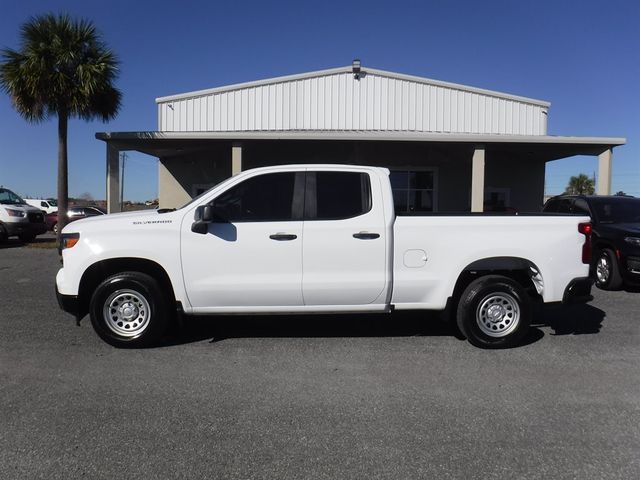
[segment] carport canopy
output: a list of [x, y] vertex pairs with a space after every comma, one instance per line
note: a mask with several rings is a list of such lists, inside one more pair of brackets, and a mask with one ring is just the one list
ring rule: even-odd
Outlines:
[[119, 201], [119, 151], [136, 151], [160, 158], [164, 158], [205, 151], [214, 144], [228, 144], [231, 149], [231, 173], [235, 174], [242, 170], [242, 145], [257, 141], [301, 142], [380, 142], [397, 143], [416, 142], [466, 148], [471, 158], [472, 166], [471, 197], [471, 210], [478, 212], [483, 210], [485, 157], [496, 154], [522, 156], [535, 161], [546, 162], [578, 155], [599, 156], [597, 194], [611, 194], [612, 148], [626, 144], [625, 138], [557, 136], [539, 135], [533, 136], [511, 135], [490, 135], [381, 131], [282, 131], [210, 132], [100, 132], [95, 137], [107, 143], [107, 205], [109, 213], [122, 210]]

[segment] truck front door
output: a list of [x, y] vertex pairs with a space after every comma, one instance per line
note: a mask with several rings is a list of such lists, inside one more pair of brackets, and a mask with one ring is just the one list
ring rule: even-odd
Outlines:
[[203, 312], [246, 307], [299, 307], [303, 305], [302, 292], [302, 220], [305, 171], [295, 172], [280, 172], [257, 175], [249, 178], [223, 192], [210, 203], [213, 207], [217, 220], [209, 225], [206, 234], [191, 232], [192, 219], [186, 218], [182, 226], [181, 251], [185, 288], [192, 307]]

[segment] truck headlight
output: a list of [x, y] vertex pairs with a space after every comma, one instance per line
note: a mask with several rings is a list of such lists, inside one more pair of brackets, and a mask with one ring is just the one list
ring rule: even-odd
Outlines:
[[9, 208], [5, 208], [5, 209], [9, 216], [14, 217], [18, 217], [22, 218], [26, 217], [27, 213], [21, 210], [17, 210]]
[[624, 241], [634, 246], [640, 246], [640, 237], [626, 237], [625, 236]]

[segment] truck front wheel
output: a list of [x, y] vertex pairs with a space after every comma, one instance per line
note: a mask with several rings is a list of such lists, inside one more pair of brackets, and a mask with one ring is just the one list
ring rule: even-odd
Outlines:
[[159, 340], [166, 329], [168, 320], [166, 307], [160, 285], [154, 278], [146, 274], [138, 272], [123, 272], [112, 276], [103, 281], [96, 289], [91, 299], [90, 306], [90, 316], [92, 325], [97, 334], [106, 342], [117, 347], [142, 347], [152, 345]]
[[470, 283], [461, 296], [458, 304], [457, 315], [457, 325], [461, 331], [473, 345], [482, 348], [508, 348], [518, 345], [528, 330], [531, 322], [531, 300], [522, 287], [515, 281], [507, 277], [494, 275], [479, 278]]

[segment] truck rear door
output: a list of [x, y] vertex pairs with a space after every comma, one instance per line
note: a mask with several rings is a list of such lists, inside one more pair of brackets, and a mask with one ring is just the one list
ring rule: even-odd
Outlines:
[[303, 296], [305, 306], [385, 304], [387, 279], [386, 256], [387, 233], [379, 188], [375, 190], [375, 199], [372, 190], [372, 179], [369, 173], [356, 171], [340, 171], [309, 169], [306, 176], [305, 209], [303, 232]]

